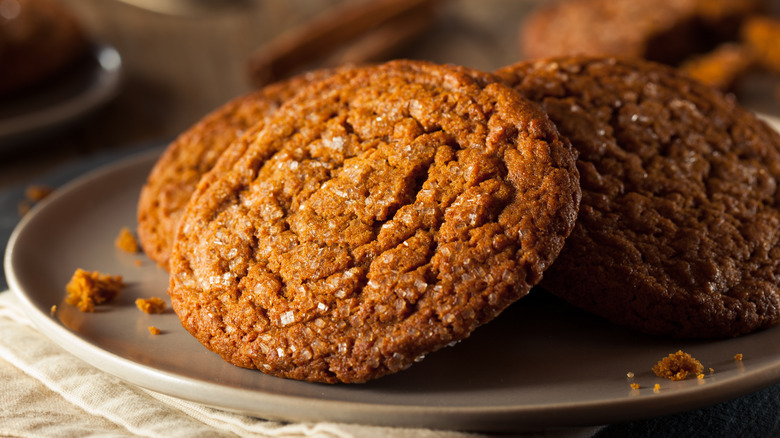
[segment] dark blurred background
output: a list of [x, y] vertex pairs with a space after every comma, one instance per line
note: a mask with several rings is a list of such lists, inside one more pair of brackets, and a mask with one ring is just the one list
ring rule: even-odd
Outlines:
[[[114, 46], [122, 58], [122, 79], [116, 97], [63, 130], [48, 132], [46, 126], [40, 127], [33, 139], [5, 144], [0, 131], [0, 188], [33, 179], [63, 162], [107, 150], [118, 150], [149, 141], [164, 143], [231, 98], [253, 89], [246, 64], [251, 55], [286, 31], [306, 24], [314, 18], [346, 4], [367, 3], [360, 0], [61, 0], [74, 14], [93, 42]], [[408, 44], [400, 46], [391, 56], [412, 58], [459, 64], [480, 69], [491, 70], [523, 59], [518, 41], [519, 28], [526, 15], [546, 2], [539, 0], [439, 0], [436, 5], [435, 19]], [[761, 100], [755, 107], [765, 112], [775, 111], [780, 92], [767, 80], [748, 94], [746, 105]], [[772, 0], [776, 11], [780, 0]], [[0, 111], [4, 102], [0, 95]]]

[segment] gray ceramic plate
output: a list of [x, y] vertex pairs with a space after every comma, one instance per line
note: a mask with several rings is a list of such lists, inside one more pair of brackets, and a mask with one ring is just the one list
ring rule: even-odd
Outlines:
[[[118, 252], [112, 244], [121, 226], [135, 227], [135, 208], [139, 190], [157, 154], [138, 155], [87, 175], [59, 190], [25, 217], [14, 233], [7, 248], [5, 262], [8, 281], [36, 325], [56, 343], [95, 366], [128, 381], [159, 392], [229, 410], [272, 419], [351, 422], [384, 425], [502, 431], [599, 424], [662, 415], [697, 408], [749, 393], [780, 380], [780, 327], [735, 339], [710, 342], [685, 342], [646, 336], [624, 330], [570, 307], [541, 292], [532, 293], [462, 343], [433, 354], [406, 371], [362, 385], [322, 385], [281, 379], [232, 366], [204, 348], [181, 327], [175, 314], [145, 315], [134, 307], [136, 297], [165, 296], [167, 274], [145, 258]], [[63, 303], [64, 287], [76, 267], [123, 275], [129, 285], [117, 301], [89, 315]], [[716, 371], [704, 378], [673, 382], [655, 377], [650, 369], [660, 358], [682, 348]], [[627, 373], [633, 372], [642, 389], [631, 390]], [[163, 330], [161, 335], [151, 336], [146, 328], [151, 324]], [[733, 360], [736, 352], [744, 355], [743, 362]], [[50, 309], [55, 303], [59, 310], [51, 317]]]
[[21, 94], [0, 99], [0, 152], [15, 148], [54, 132], [82, 118], [109, 101], [116, 95], [119, 89], [122, 63], [119, 53], [112, 47], [105, 45], [94, 45], [84, 58], [54, 79]]

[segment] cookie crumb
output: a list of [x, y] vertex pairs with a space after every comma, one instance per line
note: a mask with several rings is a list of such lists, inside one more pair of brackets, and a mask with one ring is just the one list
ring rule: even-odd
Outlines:
[[139, 253], [139, 245], [137, 240], [134, 234], [127, 227], [123, 227], [120, 231], [118, 235], [115, 240], [115, 246], [119, 249], [128, 253]]
[[653, 388], [653, 392], [656, 393], [660, 392], [660, 384], [655, 384]]
[[25, 192], [25, 196], [29, 201], [34, 202], [39, 202], [52, 193], [53, 189], [51, 187], [44, 185], [31, 185], [26, 187]]
[[140, 267], [143, 265], [143, 261], [140, 259], [135, 259], [133, 263], [134, 263], [135, 266]]
[[97, 271], [89, 272], [78, 267], [66, 287], [67, 296], [64, 301], [68, 304], [76, 306], [81, 312], [94, 312], [95, 305], [113, 301], [125, 285], [121, 276], [115, 276], [101, 273]]
[[751, 69], [754, 63], [754, 58], [751, 50], [741, 45], [733, 43], [726, 43], [709, 53], [693, 57], [680, 65], [679, 69], [700, 81], [724, 91], [728, 91], [734, 88], [735, 84]]
[[152, 297], [147, 299], [143, 298], [138, 298], [135, 302], [136, 306], [142, 311], [147, 314], [160, 314], [164, 312], [166, 308], [166, 302], [162, 299], [158, 297]]
[[743, 355], [741, 353], [737, 353], [734, 357], [735, 360], [738, 361], [742, 361], [743, 359]]
[[148, 331], [149, 329], [150, 334], [155, 335], [159, 335], [161, 332], [162, 331], [158, 328], [154, 326], [148, 326]]
[[709, 369], [709, 373], [712, 374], [714, 373], [714, 369], [710, 367]]
[[637, 383], [631, 383], [630, 386], [631, 388], [636, 390], [639, 389], [640, 389], [640, 385]]
[[32, 206], [28, 201], [20, 201], [17, 206], [17, 209], [19, 217], [22, 217], [26, 215], [31, 210]]
[[697, 379], [701, 380], [704, 379], [705, 375], [702, 373], [700, 373], [697, 375]]
[[634, 378], [635, 374], [633, 372], [629, 371], [627, 374], [627, 378], [632, 379]]
[[50, 315], [53, 317], [57, 310], [57, 305], [52, 305], [50, 309]]
[[669, 379], [674, 381], [685, 379], [690, 373], [697, 374], [702, 372], [703, 368], [702, 364], [690, 355], [680, 350], [678, 352], [669, 355], [658, 362], [652, 369], [657, 376]]
[[741, 26], [742, 39], [746, 45], [756, 53], [756, 57], [767, 70], [774, 72], [780, 72], [780, 48], [776, 43], [780, 35], [780, 20], [774, 17], [766, 16], [754, 16], [749, 19]]
[[17, 209], [19, 217], [25, 216], [31, 209], [33, 205], [48, 196], [53, 190], [51, 187], [43, 185], [31, 185], [25, 188], [25, 200], [21, 200], [17, 205]]

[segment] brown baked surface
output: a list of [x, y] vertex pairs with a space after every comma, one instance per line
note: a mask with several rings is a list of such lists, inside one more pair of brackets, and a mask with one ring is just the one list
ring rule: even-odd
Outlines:
[[215, 168], [202, 179], [186, 210], [172, 254], [169, 294], [184, 327], [206, 346], [233, 364], [284, 377], [319, 382], [361, 382], [404, 369], [428, 353], [462, 339], [527, 293], [554, 259], [573, 225], [580, 196], [573, 151], [540, 108], [488, 74], [462, 68], [406, 60], [345, 72], [309, 87], [274, 114], [261, 132], [246, 136], [226, 151]]
[[693, 54], [706, 52], [723, 42], [738, 39], [739, 25], [746, 17], [763, 9], [765, 3], [760, 0], [575, 0], [563, 1], [559, 0], [540, 7], [523, 22], [520, 30], [521, 50], [526, 58], [541, 58], [566, 55], [614, 55], [638, 57], [674, 65]]
[[157, 161], [141, 191], [137, 211], [139, 241], [145, 253], [166, 270], [177, 224], [184, 208], [202, 175], [212, 168], [224, 150], [247, 130], [256, 125], [255, 129], [261, 129], [263, 120], [275, 111], [285, 101], [292, 97], [303, 85], [331, 74], [330, 70], [320, 70], [303, 74], [271, 85], [232, 100], [209, 114], [173, 141]]
[[578, 152], [583, 197], [577, 223], [561, 254], [546, 276], [542, 285], [572, 303], [618, 323], [651, 333], [690, 337], [725, 337], [739, 335], [776, 324], [780, 315], [780, 221], [778, 181], [780, 177], [780, 135], [730, 98], [673, 70], [657, 64], [635, 60], [604, 58], [572, 57], [516, 64], [497, 72], [525, 96], [540, 103]]
[[16, 0], [16, 2], [6, 2], [4, 13], [0, 15], [0, 94], [21, 91], [60, 72], [77, 59], [87, 49], [87, 39], [80, 25], [69, 9], [56, 0]]

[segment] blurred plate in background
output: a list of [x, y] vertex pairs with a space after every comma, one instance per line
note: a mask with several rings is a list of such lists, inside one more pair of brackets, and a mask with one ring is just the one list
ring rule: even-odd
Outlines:
[[17, 148], [51, 134], [79, 120], [110, 100], [118, 93], [122, 63], [119, 53], [112, 47], [105, 45], [94, 45], [87, 56], [55, 79], [22, 94], [15, 95], [7, 99], [0, 100], [0, 153]]

